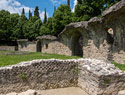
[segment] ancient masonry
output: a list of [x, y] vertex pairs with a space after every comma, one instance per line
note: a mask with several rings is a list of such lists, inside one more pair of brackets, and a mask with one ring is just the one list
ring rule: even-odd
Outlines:
[[122, 71], [117, 68], [112, 64], [101, 60], [91, 59], [80, 59], [74, 60], [76, 59], [68, 60], [60, 60], [52, 59], [50, 60], [36, 60], [27, 62], [23, 62], [16, 65], [4, 67], [0, 67], [0, 93], [20, 92], [23, 91], [30, 89], [34, 89], [38, 90], [49, 89], [59, 88], [66, 87], [80, 87], [88, 93], [88, 94], [93, 95], [117, 95], [120, 90], [124, 90], [125, 86], [125, 72]]
[[[125, 64], [125, 0], [121, 0], [121, 1], [103, 12], [102, 14], [102, 18], [95, 17], [91, 19], [88, 21], [79, 22], [75, 23], [72, 23], [66, 26], [64, 30], [61, 32], [57, 38], [53, 36], [49, 35], [40, 37], [37, 37], [37, 41], [35, 42], [23, 41], [19, 41], [18, 44], [18, 50], [21, 51], [29, 51], [29, 50], [33, 52], [52, 53], [67, 55], [71, 56], [72, 55], [78, 56], [82, 56], [85, 58], [94, 58], [103, 60], [107, 60], [114, 61], [118, 63]], [[108, 30], [112, 30], [113, 31], [108, 31]]]

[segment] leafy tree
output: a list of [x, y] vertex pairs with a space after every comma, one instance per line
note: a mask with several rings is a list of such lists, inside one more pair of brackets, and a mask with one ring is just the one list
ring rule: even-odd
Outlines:
[[47, 18], [46, 9], [45, 7], [44, 19], [44, 25], [47, 21]]
[[38, 16], [36, 17], [40, 18], [39, 13], [39, 9], [37, 5], [34, 12], [34, 16]]
[[15, 38], [22, 39], [24, 39], [24, 33], [25, 31], [23, 29], [24, 24], [28, 21], [27, 20], [26, 16], [22, 14], [19, 18], [19, 19], [14, 32], [13, 34]]
[[2, 10], [1, 12], [0, 10], [0, 40], [9, 40], [10, 35], [9, 30], [9, 26], [10, 28], [9, 23], [9, 19], [10, 13], [7, 11]]
[[24, 32], [24, 37], [30, 40], [34, 40], [39, 34], [40, 32], [40, 28], [42, 24], [41, 20], [39, 18], [35, 16], [34, 16], [30, 19], [28, 19], [30, 20], [26, 22], [28, 23], [25, 23], [23, 28]]
[[121, 0], [78, 0], [78, 3], [75, 8], [75, 13], [74, 14], [73, 21], [79, 21], [88, 20], [92, 17], [101, 15], [102, 12], [107, 8], [111, 6], [117, 2]]
[[40, 31], [40, 35], [42, 36], [43, 35], [47, 35], [51, 34], [50, 31], [51, 31], [45, 24], [41, 26]]
[[59, 7], [58, 8], [55, 12], [52, 23], [53, 29], [52, 31], [53, 35], [57, 35], [58, 34], [63, 30], [65, 26], [71, 22], [71, 18], [72, 14], [71, 16], [71, 10], [68, 5], [62, 5]]

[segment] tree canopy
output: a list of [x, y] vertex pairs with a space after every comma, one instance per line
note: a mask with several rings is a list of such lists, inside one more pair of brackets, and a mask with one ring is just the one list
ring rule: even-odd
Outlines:
[[21, 15], [17, 14], [11, 14], [7, 11], [3, 10], [0, 11], [0, 40], [5, 40], [7, 41], [12, 40], [23, 39], [36, 40], [34, 39], [38, 36], [47, 35], [53, 35], [57, 36], [64, 28], [66, 25], [72, 22], [84, 21], [88, 20], [92, 17], [96, 16], [100, 16], [103, 11], [107, 8], [108, 8], [120, 0], [78, 0], [78, 3], [75, 8], [75, 12], [71, 12], [70, 5], [70, 0], [67, 0], [67, 5], [60, 5], [56, 10], [56, 6], [54, 6], [54, 12], [52, 17], [47, 18], [47, 14], [46, 9], [45, 7], [45, 12], [43, 22], [42, 21], [40, 18], [40, 15], [38, 6], [37, 5], [34, 11], [34, 15], [32, 15], [32, 13], [29, 9], [29, 17], [28, 19], [25, 15], [25, 10], [23, 7]]

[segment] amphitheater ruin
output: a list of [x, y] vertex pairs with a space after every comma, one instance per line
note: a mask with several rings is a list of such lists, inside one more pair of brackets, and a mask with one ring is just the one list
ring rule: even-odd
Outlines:
[[[68, 87], [79, 87], [85, 91], [89, 95], [125, 95], [125, 91], [120, 92], [118, 91], [125, 90], [125, 71], [122, 71], [114, 66], [111, 62], [112, 60], [121, 64], [125, 64], [125, 0], [121, 0], [121, 1], [106, 10], [102, 14], [102, 18], [95, 17], [87, 21], [72, 23], [66, 26], [64, 30], [56, 37], [49, 35], [40, 37], [36, 37], [37, 41], [31, 42], [25, 39], [21, 40], [18, 40], [18, 51], [27, 51], [36, 52], [49, 53], [53, 53], [72, 56], [81, 56], [85, 57], [80, 59], [64, 60], [58, 60], [54, 59], [46, 60], [36, 60], [25, 62], [20, 63], [12, 66], [0, 67], [0, 92], [3, 95], [7, 93], [14, 92], [18, 93], [30, 89], [40, 90], [51, 89], [61, 88]], [[38, 95], [37, 93], [32, 95]], [[18, 94], [12, 94], [15, 95], [20, 95]], [[7, 95], [12, 95], [11, 93]]]

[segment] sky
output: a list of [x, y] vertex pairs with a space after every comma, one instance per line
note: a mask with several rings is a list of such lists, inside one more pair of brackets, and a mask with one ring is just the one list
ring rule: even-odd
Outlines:
[[[17, 13], [21, 14], [22, 10], [23, 7], [25, 10], [26, 15], [28, 18], [28, 14], [29, 10], [33, 13], [36, 6], [40, 7], [39, 8], [40, 16], [43, 21], [44, 15], [44, 11], [46, 7], [47, 12], [47, 16], [50, 17], [53, 15], [54, 9], [54, 5], [55, 5], [57, 9], [60, 5], [61, 4], [67, 4], [67, 0], [0, 0], [0, 10], [6, 10], [10, 12], [11, 13]], [[74, 10], [74, 8], [77, 3], [77, 0], [70, 0], [70, 2], [72, 13]]]

